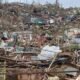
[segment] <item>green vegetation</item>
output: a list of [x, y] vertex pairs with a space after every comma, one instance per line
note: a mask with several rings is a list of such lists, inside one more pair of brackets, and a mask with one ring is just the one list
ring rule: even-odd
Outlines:
[[66, 51], [72, 52], [78, 49], [80, 49], [80, 46], [77, 44], [71, 44], [71, 45], [65, 48], [65, 52]]

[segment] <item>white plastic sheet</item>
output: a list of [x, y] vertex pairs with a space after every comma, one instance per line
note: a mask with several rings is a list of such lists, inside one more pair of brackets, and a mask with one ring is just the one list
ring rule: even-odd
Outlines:
[[59, 46], [51, 46], [47, 45], [45, 46], [44, 46], [42, 50], [41, 51], [41, 52], [38, 56], [39, 59], [42, 60], [47, 60], [52, 58], [56, 55], [58, 55], [61, 51]]
[[0, 45], [0, 47], [4, 48], [5, 47], [7, 46], [7, 42], [6, 44], [3, 40]]

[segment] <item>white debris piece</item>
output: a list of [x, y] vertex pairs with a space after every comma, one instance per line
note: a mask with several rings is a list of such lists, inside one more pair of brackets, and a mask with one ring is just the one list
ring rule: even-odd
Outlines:
[[[66, 71], [65, 74], [74, 76], [74, 78], [77, 74], [78, 69], [72, 67], [68, 67], [63, 71]], [[66, 72], [68, 71], [75, 71], [73, 72]]]
[[60, 80], [59, 77], [55, 76], [56, 77], [48, 77], [48, 80]]
[[0, 45], [0, 47], [4, 48], [5, 47], [8, 45], [6, 42], [2, 41]]
[[80, 80], [80, 75], [79, 75], [76, 80]]
[[52, 59], [55, 55], [58, 55], [61, 51], [59, 46], [51, 46], [48, 45], [44, 46], [42, 50], [41, 51], [41, 52], [38, 56], [39, 59], [44, 60]]

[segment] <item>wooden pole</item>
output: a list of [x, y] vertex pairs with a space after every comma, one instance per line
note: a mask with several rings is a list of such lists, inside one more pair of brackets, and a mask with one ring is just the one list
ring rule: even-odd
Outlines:
[[56, 58], [57, 57], [57, 53], [54, 57], [53, 55], [53, 58], [47, 70], [48, 71], [49, 71]]

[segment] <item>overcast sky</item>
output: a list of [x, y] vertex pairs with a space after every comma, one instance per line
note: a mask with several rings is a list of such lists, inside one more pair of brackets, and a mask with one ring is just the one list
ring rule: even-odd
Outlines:
[[[67, 8], [68, 7], [80, 7], [80, 0], [59, 0], [59, 1], [62, 6]], [[22, 2], [26, 3], [24, 2], [31, 3], [34, 1], [38, 3], [39, 2], [43, 4], [47, 2], [52, 3], [56, 2], [54, 1], [56, 0], [5, 0], [3, 1], [16, 2]]]

